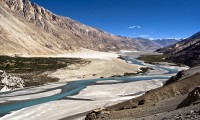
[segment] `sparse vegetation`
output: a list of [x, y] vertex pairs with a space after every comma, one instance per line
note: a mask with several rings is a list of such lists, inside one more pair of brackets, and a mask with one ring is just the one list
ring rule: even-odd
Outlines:
[[30, 73], [32, 74], [23, 75], [20, 77], [24, 80], [24, 84], [26, 87], [35, 86], [41, 85], [54, 82], [58, 82], [60, 80], [57, 78], [53, 78], [48, 76], [44, 74], [40, 74], [38, 75], [34, 73]]
[[141, 69], [141, 71], [139, 71], [136, 73], [124, 73], [124, 75], [114, 75], [110, 77], [122, 77], [126, 76], [124, 77], [131, 76], [135, 76], [135, 75], [148, 72], [150, 70], [155, 70], [153, 68], [147, 67], [143, 67], [139, 69]]
[[39, 58], [34, 57], [30, 58], [16, 57], [4, 56], [0, 56], [0, 70], [4, 70], [9, 73], [28, 73], [37, 71], [42, 72], [47, 71], [54, 70], [66, 67], [72, 64], [74, 64], [81, 63], [79, 64], [89, 63], [89, 61], [86, 61], [82, 59], [76, 58]]
[[25, 87], [36, 86], [59, 81], [59, 79], [50, 77], [46, 74], [43, 73], [47, 71], [52, 71], [58, 69], [66, 67], [72, 64], [87, 64], [91, 62], [78, 58], [39, 58], [37, 57], [27, 58], [15, 56], [16, 57], [4, 56], [0, 56], [0, 70], [3, 70], [10, 74], [13, 74], [14, 76], [18, 76], [24, 80], [24, 83]]
[[170, 55], [164, 54], [162, 55], [143, 55], [137, 58], [139, 60], [141, 60], [145, 62], [145, 63], [154, 64], [158, 64], [158, 62], [165, 62], [172, 63], [178, 66], [186, 66], [184, 64], [178, 63], [173, 61], [169, 59], [170, 57]]
[[170, 57], [168, 56], [170, 55], [144, 55], [139, 57], [138, 58], [138, 59], [144, 61], [145, 63], [154, 64], [156, 63], [154, 62], [172, 62], [166, 58]]

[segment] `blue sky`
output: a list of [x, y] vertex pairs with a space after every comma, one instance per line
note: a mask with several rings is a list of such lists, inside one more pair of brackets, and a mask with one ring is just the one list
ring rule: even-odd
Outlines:
[[106, 31], [113, 34], [118, 35], [132, 37], [138, 37], [155, 38], [153, 39], [162, 38], [184, 38], [188, 37], [197, 32], [200, 31], [200, 0], [30, 0], [36, 3], [51, 11], [56, 14], [69, 17], [80, 22]]

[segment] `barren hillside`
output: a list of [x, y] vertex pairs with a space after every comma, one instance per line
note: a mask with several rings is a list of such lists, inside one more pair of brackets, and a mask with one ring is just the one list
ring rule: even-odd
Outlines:
[[0, 49], [0, 54], [12, 55], [13, 54], [41, 54], [39, 55], [47, 54], [60, 54], [68, 52], [77, 50], [82, 47], [93, 50], [104, 51], [116, 51], [122, 49], [147, 50], [153, 50], [159, 47], [158, 45], [153, 42], [149, 41], [137, 40], [124, 37], [119, 37], [95, 28], [82, 24], [67, 17], [58, 16], [54, 14], [42, 7], [38, 5], [27, 0], [0, 0], [0, 40], [1, 44]]

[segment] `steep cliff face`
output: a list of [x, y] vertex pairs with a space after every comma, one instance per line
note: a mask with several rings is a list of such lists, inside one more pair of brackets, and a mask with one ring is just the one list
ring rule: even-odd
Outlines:
[[170, 46], [157, 50], [157, 52], [161, 52], [165, 54], [169, 54], [172, 56], [168, 59], [171, 59], [173, 61], [185, 64], [191, 67], [194, 66], [199, 65], [200, 63], [200, 32], [197, 33], [190, 37], [182, 41]]
[[0, 42], [2, 43], [0, 47], [0, 54], [59, 54], [77, 50], [82, 47], [93, 50], [108, 51], [116, 51], [122, 49], [147, 50], [153, 50], [159, 47], [154, 42], [148, 41], [138, 41], [134, 39], [116, 36], [95, 28], [82, 24], [69, 18], [56, 15], [47, 10], [40, 6], [27, 0], [0, 0]]

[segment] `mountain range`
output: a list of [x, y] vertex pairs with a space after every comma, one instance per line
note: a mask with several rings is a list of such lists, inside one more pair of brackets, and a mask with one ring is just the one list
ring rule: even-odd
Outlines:
[[151, 41], [153, 42], [162, 48], [162, 47], [166, 47], [167, 46], [172, 45], [184, 39], [171, 39], [173, 38], [165, 39], [157, 39], [151, 40], [148, 38], [137, 37], [134, 39], [138, 40]]
[[160, 47], [165, 47], [171, 45], [172, 45], [184, 39], [174, 39], [171, 38], [167, 39], [157, 39], [152, 41], [155, 42], [159, 44], [160, 45], [162, 46]]
[[172, 61], [180, 63], [185, 64], [191, 67], [195, 66], [199, 64], [200, 64], [200, 32], [197, 33], [188, 38], [181, 41], [177, 43], [164, 48], [158, 49], [157, 52], [160, 52], [165, 54], [169, 54], [170, 56], [169, 60], [170, 58]]
[[116, 36], [99, 29], [92, 27], [86, 25], [66, 17], [61, 16], [54, 14], [48, 10], [38, 5], [27, 0], [0, 0], [0, 40], [1, 44], [0, 49], [0, 54], [12, 55], [13, 54], [36, 54], [44, 55], [53, 54], [60, 54], [73, 51], [77, 51], [81, 48], [83, 48], [100, 51], [117, 51], [122, 49], [143, 50], [154, 50], [160, 47], [159, 45], [152, 41], [148, 40], [137, 40], [132, 38], [122, 37]]

